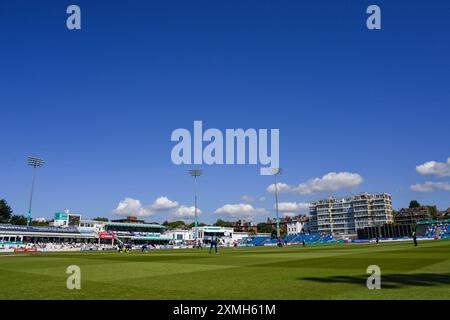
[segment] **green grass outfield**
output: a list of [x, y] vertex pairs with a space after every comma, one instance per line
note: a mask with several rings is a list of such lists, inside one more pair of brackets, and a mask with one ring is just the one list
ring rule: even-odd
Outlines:
[[[319, 245], [306, 247], [296, 246], [281, 248], [265, 247], [222, 249], [219, 255], [209, 254], [207, 250], [180, 250], [154, 251], [143, 254], [139, 252], [120, 254], [116, 252], [86, 252], [16, 255], [0, 255], [0, 299], [225, 299], [229, 300], [238, 299], [450, 299], [450, 241], [422, 241], [417, 249], [410, 243], [389, 243], [377, 245]], [[369, 265], [379, 265], [382, 273], [382, 290], [368, 290], [366, 286], [367, 275], [366, 270]], [[77, 264], [81, 269], [81, 290], [70, 291], [66, 287], [66, 267]]]

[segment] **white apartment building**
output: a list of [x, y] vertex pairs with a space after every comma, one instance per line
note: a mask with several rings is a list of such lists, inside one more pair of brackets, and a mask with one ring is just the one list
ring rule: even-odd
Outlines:
[[[197, 228], [197, 239], [196, 236], [196, 229], [194, 228], [186, 230], [182, 229], [169, 230], [164, 233], [164, 236], [171, 239], [174, 243], [179, 244], [185, 243], [186, 241], [190, 241], [197, 240], [203, 243], [206, 241], [210, 240], [212, 235], [218, 235], [222, 243], [226, 245], [231, 245], [235, 242], [240, 241], [250, 236], [247, 232], [235, 232], [233, 228], [229, 228], [213, 226], [205, 226]], [[270, 237], [270, 234], [258, 234], [258, 236]]]
[[390, 195], [386, 193], [374, 194], [364, 193], [354, 196], [336, 199], [331, 197], [326, 199], [322, 199], [311, 203], [310, 209], [311, 221], [311, 228], [313, 232], [318, 232], [331, 233], [335, 235], [355, 234], [357, 230], [366, 227], [380, 225], [393, 222], [392, 205], [392, 200]]
[[300, 234], [309, 230], [308, 225], [310, 224], [307, 222], [299, 221], [293, 220], [295, 221], [288, 222], [287, 225], [287, 234], [290, 235], [295, 235]]
[[190, 241], [195, 240], [195, 236], [193, 231], [191, 229], [187, 230], [183, 229], [173, 229], [175, 230], [170, 230], [165, 232], [164, 235], [171, 239], [174, 243], [179, 244], [183, 243], [186, 241]]

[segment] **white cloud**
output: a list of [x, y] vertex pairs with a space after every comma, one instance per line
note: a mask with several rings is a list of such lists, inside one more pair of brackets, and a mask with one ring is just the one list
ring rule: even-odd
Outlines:
[[[277, 183], [277, 188], [279, 193], [283, 193], [292, 192], [292, 187], [287, 184], [283, 183]], [[275, 184], [271, 184], [267, 189], [268, 192], [274, 194], [275, 192]]]
[[[337, 191], [343, 189], [351, 189], [356, 187], [360, 185], [363, 181], [362, 176], [356, 173], [344, 172], [330, 172], [320, 178], [313, 178], [303, 183], [301, 183], [297, 186], [290, 186], [284, 183], [278, 183], [278, 191], [281, 193], [286, 193], [288, 192], [297, 193], [301, 195], [309, 195], [329, 191]], [[273, 193], [275, 192], [275, 184], [271, 184], [267, 189], [268, 192]]]
[[[279, 210], [280, 211], [285, 212], [292, 213], [292, 214], [304, 211], [309, 211], [309, 203], [305, 203], [287, 202], [282, 202], [278, 204]], [[275, 209], [275, 204], [274, 207]]]
[[148, 217], [154, 215], [154, 213], [151, 209], [147, 207], [143, 207], [140, 201], [132, 198], [131, 198], [126, 197], [123, 201], [121, 201], [113, 212], [118, 215], [125, 216]]
[[[195, 206], [188, 207], [183, 205], [182, 205], [175, 210], [169, 214], [170, 219], [177, 220], [194, 220], [195, 218]], [[200, 216], [202, 212], [198, 207], [197, 210], [197, 215]]]
[[337, 172], [330, 172], [322, 177], [318, 178], [311, 179], [304, 183], [300, 184], [295, 188], [295, 192], [304, 195], [328, 191], [336, 191], [342, 189], [351, 188], [355, 188], [363, 182], [363, 178], [357, 173], [343, 172], [335, 173]]
[[246, 219], [250, 220], [254, 217], [259, 216], [266, 215], [269, 213], [263, 208], [255, 208], [249, 204], [227, 204], [217, 209], [214, 213], [218, 215], [225, 216], [230, 218], [241, 219]]
[[283, 215], [285, 217], [293, 217], [297, 215], [297, 213], [293, 212], [284, 212]]
[[263, 196], [259, 198], [259, 201], [263, 202], [266, 201], [266, 197]]
[[411, 186], [411, 190], [418, 192], [431, 192], [437, 190], [439, 190], [450, 191], [450, 183], [446, 182], [426, 182], [422, 184], [416, 184]]
[[113, 211], [113, 213], [123, 216], [149, 217], [154, 215], [158, 212], [177, 208], [180, 205], [175, 201], [173, 201], [164, 196], [158, 198], [151, 204], [146, 206], [142, 205], [141, 201], [139, 200], [127, 197], [122, 201], [118, 205]]
[[424, 175], [434, 175], [442, 177], [450, 176], [450, 156], [445, 163], [433, 161], [430, 161], [416, 167], [416, 171], [421, 174]]
[[151, 209], [155, 211], [162, 211], [174, 209], [178, 207], [180, 207], [179, 206], [178, 202], [174, 201], [171, 200], [166, 197], [163, 196], [156, 199], [150, 206]]
[[254, 202], [255, 199], [251, 196], [247, 195], [243, 195], [241, 198], [241, 201], [249, 203]]
[[46, 218], [42, 217], [37, 218], [33, 219], [33, 221], [40, 222], [46, 222], [47, 221]]

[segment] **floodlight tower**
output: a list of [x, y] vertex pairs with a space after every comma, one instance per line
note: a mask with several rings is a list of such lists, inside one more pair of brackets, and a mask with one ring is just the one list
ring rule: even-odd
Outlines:
[[27, 226], [29, 226], [31, 222], [31, 213], [32, 201], [34, 189], [35, 182], [36, 170], [38, 167], [42, 167], [45, 163], [44, 160], [36, 157], [28, 156], [28, 165], [33, 167], [33, 174], [31, 191], [30, 196], [28, 213], [27, 222]]
[[202, 172], [202, 170], [198, 169], [192, 169], [194, 170], [189, 170], [189, 172], [190, 176], [194, 177], [194, 185], [195, 205], [195, 219], [194, 223], [195, 229], [195, 240], [197, 240], [198, 230], [197, 232], [198, 222], [198, 215], [197, 210], [198, 212], [197, 201], [197, 178], [201, 176]]
[[275, 196], [276, 216], [276, 220], [277, 238], [279, 239], [281, 235], [280, 228], [279, 214], [278, 197], [278, 187], [277, 176], [281, 174], [282, 170], [281, 168], [273, 168], [271, 171], [275, 178]]

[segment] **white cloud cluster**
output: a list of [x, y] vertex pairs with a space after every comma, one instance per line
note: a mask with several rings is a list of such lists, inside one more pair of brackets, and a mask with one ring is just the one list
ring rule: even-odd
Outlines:
[[[279, 193], [285, 193], [292, 192], [294, 188], [285, 183], [277, 183], [276, 185]], [[267, 189], [268, 192], [274, 194], [275, 192], [275, 184], [271, 184]]]
[[[426, 175], [432, 175], [440, 177], [450, 177], [450, 156], [446, 162], [430, 161], [420, 165], [416, 166], [416, 170], [419, 174]], [[450, 182], [434, 182], [428, 181], [421, 184], [415, 184], [410, 186], [411, 190], [418, 192], [432, 192], [437, 190], [450, 191]]]
[[217, 209], [213, 212], [217, 215], [224, 216], [231, 218], [238, 219], [245, 219], [250, 220], [255, 217], [260, 216], [267, 215], [268, 211], [263, 208], [255, 208], [249, 204], [227, 204]]
[[[170, 219], [175, 220], [194, 220], [195, 216], [195, 206], [188, 207], [183, 205], [179, 207], [174, 211], [169, 214]], [[200, 216], [202, 212], [198, 207], [197, 210], [197, 215]]]
[[297, 214], [298, 213], [292, 212], [284, 212], [283, 215], [285, 217], [295, 217]]
[[[180, 206], [178, 202], [169, 199], [168, 197], [163, 196], [157, 198], [151, 205], [144, 206], [139, 200], [127, 197], [122, 201], [118, 205], [112, 212], [118, 215], [123, 216], [149, 217], [153, 216], [159, 212], [170, 211], [169, 216], [171, 218], [186, 220], [193, 219], [195, 216], [195, 208], [193, 207]], [[199, 208], [197, 211], [198, 215], [202, 214]]]
[[424, 175], [434, 175], [442, 177], [446, 177], [450, 176], [450, 158], [449, 156], [446, 163], [442, 162], [432, 161], [427, 162], [423, 164], [416, 166], [416, 171], [421, 174]]
[[123, 201], [119, 202], [118, 206], [113, 211], [115, 214], [123, 216], [149, 217], [155, 214], [155, 212], [148, 207], [144, 207], [139, 200], [127, 197], [123, 200]]
[[[282, 202], [278, 204], [279, 211], [288, 213], [293, 214], [301, 212], [309, 211], [309, 203], [305, 203], [287, 202]], [[274, 208], [275, 210], [275, 206], [274, 204]]]
[[411, 190], [418, 192], [431, 192], [437, 190], [439, 190], [450, 191], [450, 183], [446, 182], [429, 182], [429, 181], [422, 184], [415, 184], [411, 186]]
[[[279, 193], [286, 193], [288, 192], [297, 193], [301, 195], [309, 195], [318, 193], [322, 192], [333, 191], [337, 191], [343, 189], [351, 189], [356, 187], [360, 185], [363, 181], [362, 176], [356, 173], [344, 172], [331, 172], [319, 178], [313, 178], [303, 183], [301, 183], [297, 186], [290, 186], [284, 183], [278, 183], [277, 185]], [[267, 189], [268, 192], [273, 193], [275, 192], [275, 184], [271, 184]]]
[[301, 184], [296, 188], [296, 192], [303, 195], [317, 193], [327, 191], [335, 191], [346, 188], [348, 189], [355, 188], [363, 182], [363, 178], [359, 174], [355, 173], [343, 172], [335, 173], [337, 172], [330, 172], [322, 177], [318, 178], [311, 179], [306, 182]]
[[163, 211], [177, 208], [179, 206], [178, 202], [174, 201], [171, 200], [166, 197], [160, 197], [156, 199], [151, 206], [150, 206], [152, 210], [157, 211]]
[[242, 197], [241, 195], [241, 201], [248, 203], [254, 202], [256, 200], [251, 196], [247, 195], [243, 195]]

